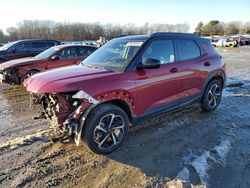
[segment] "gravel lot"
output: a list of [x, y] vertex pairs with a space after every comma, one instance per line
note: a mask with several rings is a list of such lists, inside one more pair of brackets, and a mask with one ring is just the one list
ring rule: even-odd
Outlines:
[[30, 107], [30, 101], [29, 94], [21, 87], [0, 84], [0, 187], [92, 187], [187, 187], [223, 187], [232, 188], [237, 187], [250, 188], [250, 82], [250, 48], [220, 48], [218, 50], [227, 66], [228, 82], [224, 92], [221, 104], [217, 110], [211, 113], [204, 113], [195, 105], [184, 108], [174, 113], [158, 116], [148, 121], [139, 123], [137, 127], [131, 131], [126, 143], [115, 152], [107, 156], [99, 156], [92, 153], [83, 144], [78, 147], [71, 143], [51, 143], [46, 136], [46, 130], [49, 124], [46, 120], [31, 120], [36, 114], [36, 110]]

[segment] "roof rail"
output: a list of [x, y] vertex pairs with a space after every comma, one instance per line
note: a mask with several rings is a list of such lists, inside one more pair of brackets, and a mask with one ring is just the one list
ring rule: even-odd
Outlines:
[[195, 38], [199, 36], [198, 35], [189, 33], [185, 33], [175, 32], [158, 32], [151, 34], [150, 37], [163, 36], [177, 36], [190, 37], [194, 38], [195, 36]]

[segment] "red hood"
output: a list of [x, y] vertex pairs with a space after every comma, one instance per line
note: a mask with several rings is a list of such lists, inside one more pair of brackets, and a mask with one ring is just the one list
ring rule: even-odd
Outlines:
[[33, 57], [29, 57], [27, 58], [22, 58], [9, 61], [5, 62], [1, 64], [0, 65], [0, 69], [4, 69], [14, 67], [25, 65], [29, 65], [29, 64], [34, 62], [35, 61], [40, 61], [38, 60]]
[[[24, 84], [28, 92], [29, 91], [39, 93], [57, 93], [77, 91], [85, 89], [89, 89], [87, 88], [83, 88], [87, 85], [86, 84], [88, 80], [93, 80], [107, 76], [114, 75], [119, 73], [103, 69], [91, 68], [85, 66], [79, 65], [72, 65], [74, 66], [70, 66], [56, 69], [40, 73], [37, 74], [28, 79]], [[88, 86], [90, 83], [87, 84]]]

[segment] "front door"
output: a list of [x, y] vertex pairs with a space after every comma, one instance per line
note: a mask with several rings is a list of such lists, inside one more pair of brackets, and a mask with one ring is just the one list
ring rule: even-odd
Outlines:
[[175, 64], [175, 57], [173, 41], [165, 39], [167, 40], [154, 40], [149, 43], [142, 55], [140, 62], [142, 62], [149, 58], [158, 59], [161, 63], [160, 68], [150, 69], [135, 70], [136, 78], [136, 85], [137, 99], [136, 101], [137, 111], [139, 115], [144, 115], [148, 114], [179, 105], [179, 99], [180, 85], [178, 69], [177, 64]]
[[72, 65], [79, 63], [82, 58], [78, 56], [77, 48], [75, 47], [68, 47], [61, 50], [57, 53], [58, 59], [54, 61], [50, 61], [48, 64], [48, 69], [51, 69], [61, 67]]

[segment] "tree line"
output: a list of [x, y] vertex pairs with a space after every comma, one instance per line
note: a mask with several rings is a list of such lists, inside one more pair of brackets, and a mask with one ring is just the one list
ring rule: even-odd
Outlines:
[[[122, 35], [143, 34], [148, 34], [156, 32], [189, 32], [190, 27], [187, 23], [169, 24], [152, 24], [146, 23], [141, 26], [137, 26], [133, 23], [129, 23], [124, 25], [118, 24], [114, 24], [88, 23], [61, 23], [48, 20], [24, 20], [19, 22], [16, 27], [11, 27], [6, 30], [6, 34], [0, 29], [0, 42], [4, 42], [13, 41], [21, 39], [33, 38], [48, 39], [71, 41], [96, 40], [100, 37], [106, 37], [107, 39], [111, 39]], [[228, 23], [220, 22], [217, 20], [212, 20], [205, 24], [200, 21], [195, 29], [195, 34], [202, 36], [227, 35], [231, 35], [240, 33], [246, 33], [250, 34], [250, 22], [246, 22], [244, 25], [242, 22], [230, 22]]]
[[244, 34], [250, 34], [250, 22], [246, 22], [244, 25], [243, 23], [239, 21], [224, 23], [217, 20], [211, 20], [209, 23], [203, 24], [203, 22], [199, 22], [196, 28], [195, 29], [195, 33], [201, 36], [208, 36], [221, 35], [219, 36], [226, 35], [232, 35], [241, 33]]
[[90, 23], [60, 23], [48, 20], [24, 20], [18, 23], [16, 27], [11, 27], [6, 30], [7, 34], [4, 34], [2, 30], [0, 30], [0, 41], [4, 42], [30, 38], [51, 39], [70, 41], [92, 40], [96, 40], [100, 37], [105, 37], [109, 39], [123, 35], [142, 34], [147, 34], [155, 32], [189, 32], [189, 26], [187, 23], [171, 24], [152, 24], [146, 23], [142, 26], [137, 26], [133, 23], [129, 23], [124, 25], [118, 24], [112, 24]]

